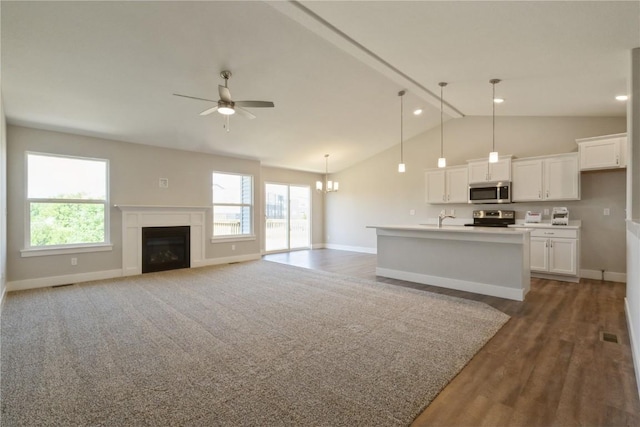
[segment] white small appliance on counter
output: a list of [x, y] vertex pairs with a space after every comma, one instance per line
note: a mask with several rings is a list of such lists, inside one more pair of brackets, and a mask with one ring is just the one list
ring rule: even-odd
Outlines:
[[554, 207], [552, 211], [552, 215], [551, 224], [554, 225], [569, 225], [569, 213], [567, 207]]
[[527, 211], [525, 217], [525, 223], [540, 223], [542, 218], [542, 213], [538, 212]]

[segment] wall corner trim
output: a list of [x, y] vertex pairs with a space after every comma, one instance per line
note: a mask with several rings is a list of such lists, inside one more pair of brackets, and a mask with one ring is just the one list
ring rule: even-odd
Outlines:
[[638, 348], [638, 344], [640, 344], [639, 337], [635, 334], [638, 332], [633, 329], [633, 323], [630, 317], [629, 302], [627, 298], [625, 298], [625, 311], [630, 340], [634, 370], [636, 378], [636, 382], [638, 390], [638, 394], [640, 397], [640, 351]]

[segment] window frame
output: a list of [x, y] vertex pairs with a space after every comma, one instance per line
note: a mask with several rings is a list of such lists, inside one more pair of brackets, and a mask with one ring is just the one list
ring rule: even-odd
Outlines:
[[[211, 226], [212, 226], [211, 241], [213, 243], [230, 242], [235, 241], [254, 240], [256, 239], [254, 227], [255, 213], [255, 178], [253, 174], [247, 173], [240, 173], [215, 170], [211, 172], [211, 205], [212, 209]], [[237, 176], [250, 178], [251, 186], [250, 203], [214, 203], [214, 175], [216, 174]], [[250, 216], [249, 223], [250, 229], [249, 233], [234, 235], [230, 234], [217, 236], [215, 234], [215, 206], [240, 207], [249, 207]]]
[[[110, 240], [110, 166], [109, 159], [52, 153], [33, 151], [25, 151], [24, 164], [24, 211], [25, 219], [24, 223], [25, 227], [24, 234], [24, 248], [21, 252], [21, 257], [27, 257], [90, 252], [109, 251], [113, 249]], [[29, 155], [57, 158], [72, 159], [101, 162], [105, 164], [105, 199], [72, 199], [50, 198], [29, 198]], [[104, 207], [104, 233], [102, 242], [88, 243], [74, 243], [40, 246], [35, 246], [31, 245], [31, 203], [59, 203], [82, 204], [102, 204]]]

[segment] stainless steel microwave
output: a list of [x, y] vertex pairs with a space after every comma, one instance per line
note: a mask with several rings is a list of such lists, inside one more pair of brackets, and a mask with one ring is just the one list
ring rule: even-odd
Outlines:
[[469, 185], [469, 203], [480, 204], [496, 204], [511, 203], [511, 183], [507, 181], [501, 181], [503, 182], [480, 183], [476, 183]]

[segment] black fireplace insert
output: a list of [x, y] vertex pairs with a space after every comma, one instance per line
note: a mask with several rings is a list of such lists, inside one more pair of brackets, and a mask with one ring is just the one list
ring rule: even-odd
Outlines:
[[142, 227], [142, 273], [146, 273], [176, 269], [186, 268], [190, 268], [190, 226], [174, 226], [170, 227]]

